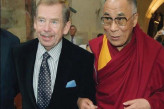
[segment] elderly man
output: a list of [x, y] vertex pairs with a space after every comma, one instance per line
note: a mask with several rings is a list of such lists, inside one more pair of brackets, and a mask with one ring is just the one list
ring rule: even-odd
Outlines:
[[78, 109], [78, 104], [82, 99], [86, 99], [88, 98], [94, 101], [95, 93], [93, 77], [93, 58], [94, 58], [92, 54], [73, 44], [66, 39], [62, 38], [64, 34], [67, 34], [71, 25], [69, 19], [70, 12], [68, 7], [65, 3], [60, 0], [40, 0], [37, 5], [36, 14], [35, 16], [34, 27], [36, 31], [37, 39], [32, 40], [22, 44], [17, 47], [13, 50], [15, 66], [18, 77], [19, 88], [22, 95], [23, 103], [23, 109]]
[[164, 109], [164, 48], [159, 44], [151, 38], [144, 34], [137, 23], [138, 18], [137, 9], [137, 5], [136, 0], [106, 0], [104, 7], [104, 12], [102, 18], [101, 18], [105, 32], [105, 35], [92, 40], [89, 43], [91, 50], [94, 54], [95, 58], [95, 71], [96, 91], [96, 97], [97, 101], [98, 109]]

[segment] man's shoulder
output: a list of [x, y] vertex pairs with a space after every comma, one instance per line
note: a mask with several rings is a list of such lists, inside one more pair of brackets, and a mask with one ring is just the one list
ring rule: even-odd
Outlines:
[[101, 36], [96, 38], [95, 38], [89, 41], [89, 46], [92, 52], [96, 52], [99, 47], [101, 47], [103, 41], [103, 37], [105, 36]]
[[23, 42], [16, 47], [26, 47], [30, 46], [35, 45], [39, 42], [37, 38], [36, 39], [28, 40], [30, 41]]
[[38, 39], [34, 39], [26, 42], [22, 42], [24, 43], [19, 44], [13, 48], [14, 52], [21, 52], [26, 53], [30, 53], [31, 50], [32, 52], [32, 50], [37, 48], [38, 44]]
[[2, 39], [0, 40], [8, 40], [8, 42], [18, 42], [19, 44], [19, 38], [17, 36], [10, 32], [4, 29], [0, 29], [1, 37]]
[[104, 35], [102, 35], [102, 36], [94, 38], [89, 41], [89, 43], [101, 43], [103, 39]]
[[147, 48], [148, 49], [160, 49], [162, 46], [159, 42], [148, 36], [145, 36], [144, 39], [144, 44]]

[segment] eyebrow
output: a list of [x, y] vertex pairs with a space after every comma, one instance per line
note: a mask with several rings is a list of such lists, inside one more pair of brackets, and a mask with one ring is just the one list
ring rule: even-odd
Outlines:
[[[125, 14], [121, 12], [122, 13], [120, 13], [116, 16], [125, 16]], [[103, 14], [106, 16], [110, 16], [110, 14], [106, 12]]]
[[44, 17], [37, 16], [39, 17], [36, 18], [40, 19], [44, 19]]
[[121, 12], [121, 13], [118, 14], [118, 16], [125, 16], [125, 14]]
[[[49, 20], [53, 21], [51, 20], [55, 21], [53, 20], [57, 21], [60, 21], [60, 19], [58, 18], [53, 18]], [[44, 17], [40, 17], [40, 16], [37, 18], [42, 19], [46, 19]]]
[[52, 18], [54, 19], [49, 19], [55, 21], [59, 21], [59, 18]]
[[109, 16], [110, 16], [110, 14], [106, 12], [105, 11], [104, 15]]

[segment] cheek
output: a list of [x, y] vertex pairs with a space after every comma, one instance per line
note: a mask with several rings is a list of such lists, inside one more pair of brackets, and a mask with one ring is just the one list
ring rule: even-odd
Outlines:
[[61, 30], [55, 30], [53, 31], [56, 36], [57, 39], [60, 39], [62, 37], [63, 33], [63, 31]]
[[40, 27], [35, 21], [34, 24], [34, 29], [38, 31], [41, 29], [41, 25]]
[[109, 28], [104, 26], [104, 30], [107, 35], [109, 35], [110, 31], [109, 32]]
[[35, 29], [36, 32], [38, 33], [42, 31], [43, 29], [42, 30], [43, 27], [36, 26]]
[[129, 40], [130, 36], [131, 38], [131, 31], [132, 33], [131, 28], [130, 30], [122, 31], [122, 36], [123, 34], [122, 40], [126, 41]]
[[107, 31], [109, 29], [105, 26], [103, 26], [104, 30]]

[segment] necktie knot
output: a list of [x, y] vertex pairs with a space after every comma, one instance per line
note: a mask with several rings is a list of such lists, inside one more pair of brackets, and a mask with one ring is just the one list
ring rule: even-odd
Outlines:
[[50, 56], [46, 51], [43, 55], [43, 60], [46, 60], [50, 58]]

